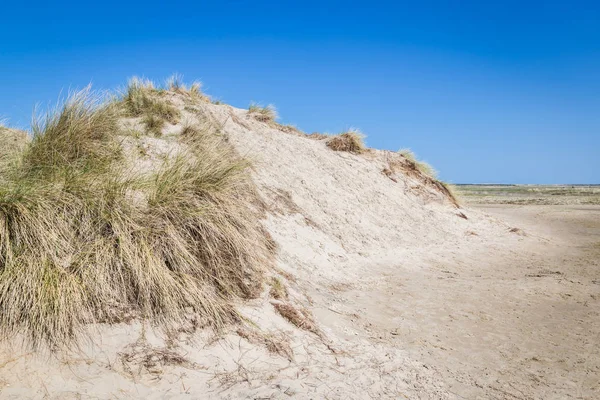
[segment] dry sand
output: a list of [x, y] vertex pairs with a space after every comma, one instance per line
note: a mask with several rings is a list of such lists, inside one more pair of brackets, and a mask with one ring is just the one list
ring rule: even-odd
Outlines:
[[[600, 336], [600, 206], [493, 206], [456, 208], [436, 190], [416, 178], [399, 173], [391, 178], [382, 173], [390, 154], [383, 151], [360, 155], [331, 151], [320, 141], [285, 132], [249, 118], [244, 110], [207, 104], [201, 108], [222, 125], [229, 142], [255, 163], [253, 176], [270, 211], [264, 224], [278, 244], [278, 271], [273, 273], [288, 287], [292, 306], [312, 312], [319, 332], [298, 329], [276, 313], [267, 289], [262, 297], [239, 307], [261, 334], [237, 333], [237, 326], [222, 334], [206, 331], [190, 333], [183, 330], [170, 338], [139, 323], [93, 326], [92, 340], [69, 352], [36, 353], [8, 344], [0, 345], [0, 398], [102, 399], [223, 398], [361, 399], [365, 398], [478, 399], [600, 399], [600, 355], [597, 346]], [[169, 150], [168, 137], [178, 133], [178, 127], [169, 127], [159, 148]]]

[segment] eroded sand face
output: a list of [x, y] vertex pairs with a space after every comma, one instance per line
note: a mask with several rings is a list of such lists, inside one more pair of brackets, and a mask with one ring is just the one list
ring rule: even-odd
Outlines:
[[[222, 334], [182, 331], [168, 338], [137, 322], [96, 326], [90, 343], [50, 356], [0, 344], [0, 398], [146, 398], [242, 398], [361, 399], [365, 398], [494, 399], [529, 399], [600, 398], [600, 357], [597, 344], [600, 339], [600, 206], [466, 206], [460, 211], [411, 176], [384, 176], [385, 153], [355, 155], [330, 151], [324, 143], [281, 131], [248, 118], [244, 110], [206, 104], [201, 106], [223, 128], [228, 140], [255, 163], [253, 177], [269, 211], [265, 226], [279, 246], [276, 274], [288, 288], [292, 302], [311, 311], [320, 330], [319, 335], [297, 328], [277, 314], [267, 289], [260, 298], [239, 307], [242, 313], [264, 332], [276, 336], [285, 351], [274, 353], [266, 345], [239, 334], [236, 327]], [[170, 150], [169, 138], [180, 131], [172, 125], [154, 149]]]

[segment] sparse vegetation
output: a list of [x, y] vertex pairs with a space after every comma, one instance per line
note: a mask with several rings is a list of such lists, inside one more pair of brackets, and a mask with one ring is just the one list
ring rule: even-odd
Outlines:
[[249, 115], [261, 122], [266, 122], [264, 123], [273, 122], [278, 118], [276, 110], [273, 105], [261, 106], [257, 104], [253, 103], [249, 107]]
[[138, 315], [164, 327], [179, 323], [190, 313], [196, 313], [204, 323], [216, 327], [236, 318], [230, 299], [234, 297], [253, 297], [260, 291], [263, 269], [271, 260], [271, 243], [259, 223], [259, 216], [251, 206], [255, 193], [247, 174], [247, 165], [219, 136], [198, 134], [193, 141], [186, 141], [182, 152], [165, 160], [161, 169], [133, 175], [130, 165], [136, 161], [125, 159], [117, 139], [119, 111], [123, 106], [131, 113], [144, 116], [149, 109], [156, 110], [149, 83], [134, 82], [120, 103], [104, 102], [85, 91], [73, 95], [66, 103], [33, 126], [33, 139], [16, 155], [17, 161], [1, 171], [0, 184], [0, 335], [6, 339], [22, 332], [34, 345], [42, 343], [58, 346], [74, 341], [90, 321], [119, 321], [117, 310], [125, 315]]
[[274, 306], [277, 312], [283, 317], [291, 323], [299, 328], [309, 331], [313, 333], [318, 334], [319, 330], [310, 312], [304, 308], [300, 309], [288, 303], [282, 303], [275, 303]]
[[328, 139], [329, 137], [329, 135], [317, 132], [313, 132], [313, 133], [307, 135], [308, 138], [315, 140], [319, 140]]
[[166, 86], [168, 90], [175, 92], [181, 93], [187, 91], [187, 87], [186, 89], [184, 82], [183, 84], [183, 76], [180, 74], [176, 73], [167, 78], [166, 82]]
[[293, 351], [290, 345], [290, 341], [288, 337], [281, 333], [277, 334], [271, 333], [264, 333], [254, 329], [249, 329], [245, 327], [241, 327], [235, 332], [241, 337], [251, 343], [265, 346], [269, 352], [282, 356], [291, 361], [293, 360]]
[[364, 152], [366, 148], [364, 144], [364, 137], [366, 136], [356, 129], [352, 129], [348, 131], [332, 137], [326, 143], [328, 147], [336, 151], [342, 151], [349, 152], [357, 154]]
[[198, 125], [197, 123], [193, 123], [193, 122], [189, 120], [185, 120], [182, 125], [181, 134], [182, 137], [187, 138], [191, 138], [196, 137], [202, 134], [201, 129]]
[[151, 113], [147, 113], [143, 118], [142, 121], [146, 128], [146, 132], [158, 137], [162, 136], [162, 130], [167, 122], [164, 119]]
[[270, 293], [271, 297], [278, 300], [287, 300], [288, 296], [288, 293], [286, 288], [282, 283], [277, 277], [273, 277], [270, 282], [271, 286]]
[[409, 149], [402, 149], [397, 152], [406, 159], [414, 164], [417, 169], [421, 172], [435, 179], [436, 179], [438, 174], [436, 170], [432, 166], [426, 162], [418, 160], [413, 152]]

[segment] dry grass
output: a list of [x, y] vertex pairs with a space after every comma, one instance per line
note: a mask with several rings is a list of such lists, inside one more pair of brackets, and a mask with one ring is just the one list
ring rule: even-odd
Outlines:
[[196, 122], [189, 120], [184, 120], [181, 130], [180, 134], [182, 137], [187, 139], [196, 137], [200, 136], [203, 132], [204, 131], [200, 125]]
[[450, 199], [456, 206], [460, 206], [461, 202], [460, 195], [459, 197], [458, 191], [454, 185], [444, 182], [439, 181], [441, 182], [440, 183], [443, 187], [445, 189], [446, 193]]
[[149, 113], [143, 117], [142, 122], [145, 126], [147, 133], [151, 134], [156, 137], [162, 136], [162, 131], [166, 124], [166, 121], [162, 118], [153, 114]]
[[166, 89], [171, 92], [176, 93], [187, 96], [187, 100], [197, 101], [210, 102], [210, 98], [202, 93], [202, 83], [199, 81], [195, 81], [188, 87], [184, 82], [182, 74], [174, 74], [166, 80]]
[[[252, 206], [255, 195], [245, 162], [220, 138], [206, 134], [185, 142], [186, 151], [165, 161], [160, 169], [133, 176], [130, 163], [124, 159], [117, 139], [120, 102], [103, 102], [84, 91], [74, 95], [62, 106], [34, 125], [32, 140], [0, 178], [0, 334], [4, 339], [22, 333], [33, 344], [65, 345], [75, 340], [90, 321], [115, 320], [115, 310], [125, 310], [166, 328], [184, 322], [192, 312], [205, 324], [218, 327], [236, 318], [231, 299], [237, 297], [251, 297], [260, 292], [263, 268], [271, 262], [272, 255], [269, 240], [260, 224], [258, 214]], [[123, 103], [132, 110], [136, 94], [129, 93]], [[148, 91], [148, 86], [138, 85], [135, 90]]]
[[316, 334], [320, 332], [315, 322], [313, 317], [309, 311], [303, 308], [299, 309], [288, 303], [279, 302], [274, 304], [276, 311], [283, 317], [291, 323], [301, 329], [303, 329]]
[[290, 345], [290, 341], [288, 337], [281, 333], [277, 334], [271, 333], [265, 333], [244, 327], [239, 327], [236, 332], [239, 336], [245, 339], [250, 343], [265, 346], [269, 352], [282, 356], [291, 361], [293, 360], [293, 351]]
[[288, 298], [288, 293], [287, 289], [277, 277], [273, 277], [270, 282], [271, 286], [270, 293], [271, 297], [278, 300], [287, 300]]
[[313, 133], [306, 135], [309, 138], [315, 140], [319, 140], [328, 139], [330, 136], [326, 134], [324, 134], [317, 132], [313, 132]]
[[138, 78], [132, 78], [129, 82], [127, 88], [122, 96], [121, 101], [127, 116], [132, 117], [142, 117], [150, 115], [155, 118], [159, 118], [174, 125], [179, 122], [180, 114], [179, 110], [172, 105], [166, 100], [160, 97], [152, 82]]
[[437, 178], [438, 173], [431, 165], [426, 162], [418, 160], [413, 152], [409, 149], [402, 149], [397, 152], [410, 162], [414, 163], [415, 167], [421, 172], [433, 178]]
[[394, 182], [398, 182], [396, 174], [400, 171], [417, 177], [426, 185], [432, 187], [444, 195], [451, 203], [460, 209], [460, 201], [453, 186], [437, 179], [435, 170], [428, 164], [417, 160], [413, 152], [408, 149], [403, 149], [396, 153], [389, 153], [386, 158], [387, 166], [381, 172]]
[[183, 93], [187, 91], [187, 89], [184, 83], [183, 82], [183, 76], [180, 74], [176, 73], [167, 78], [166, 83], [166, 88], [171, 91], [174, 92], [179, 93]]
[[6, 170], [13, 168], [12, 164], [18, 161], [18, 154], [24, 149], [27, 144], [28, 140], [26, 132], [5, 127], [0, 124], [0, 180]]
[[273, 105], [261, 106], [257, 104], [253, 103], [249, 107], [249, 115], [258, 121], [267, 123], [270, 122], [274, 122], [278, 118], [276, 109]]
[[364, 152], [366, 148], [364, 144], [364, 136], [359, 130], [353, 129], [338, 135], [332, 137], [327, 141], [326, 145], [330, 148], [336, 151], [342, 151], [349, 152], [357, 154]]
[[132, 377], [138, 377], [144, 372], [155, 375], [162, 375], [164, 367], [173, 366], [177, 366], [189, 369], [194, 369], [198, 367], [197, 365], [172, 349], [163, 347], [156, 347], [149, 344], [143, 336], [137, 341], [129, 345], [121, 352], [118, 355], [124, 370]]

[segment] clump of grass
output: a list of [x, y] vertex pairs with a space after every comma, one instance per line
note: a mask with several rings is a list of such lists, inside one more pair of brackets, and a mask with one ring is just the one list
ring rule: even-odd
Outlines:
[[119, 130], [118, 125], [119, 113], [114, 103], [104, 101], [105, 99], [92, 93], [89, 87], [82, 91], [72, 94], [68, 101], [42, 118], [34, 118], [32, 125], [33, 138], [24, 155], [23, 161], [25, 173], [29, 176], [35, 175], [50, 178], [67, 173], [86, 172], [93, 169], [99, 172], [104, 172], [109, 165], [120, 157], [120, 149], [118, 145], [113, 139]]
[[409, 149], [402, 149], [398, 151], [398, 153], [413, 164], [420, 172], [435, 179], [437, 178], [438, 173], [431, 165], [426, 162], [418, 160], [415, 155], [413, 151]]
[[270, 293], [271, 297], [278, 300], [287, 300], [288, 296], [288, 294], [287, 289], [277, 277], [273, 277], [270, 282], [271, 286]]
[[364, 152], [366, 148], [364, 144], [364, 135], [360, 131], [355, 129], [352, 129], [348, 131], [332, 137], [327, 141], [326, 145], [330, 148], [336, 151], [342, 151], [349, 152], [357, 154]]
[[162, 118], [154, 114], [149, 113], [145, 115], [142, 121], [146, 128], [147, 132], [152, 134], [156, 137], [162, 136], [162, 130], [167, 122]]
[[445, 190], [446, 194], [454, 204], [458, 207], [460, 207], [460, 200], [456, 186], [445, 182], [440, 182], [440, 183]]
[[329, 137], [329, 135], [317, 132], [313, 132], [313, 133], [307, 135], [308, 138], [315, 140], [319, 140], [328, 139]]
[[189, 120], [185, 120], [182, 125], [181, 132], [181, 136], [185, 138], [194, 138], [199, 136], [204, 133], [204, 131], [198, 124], [193, 122]]
[[86, 90], [74, 95], [61, 107], [33, 126], [33, 139], [19, 155], [19, 160], [0, 178], [0, 338], [6, 338], [21, 333], [33, 344], [67, 345], [83, 333], [87, 322], [115, 320], [115, 310], [125, 310], [127, 315], [138, 315], [166, 328], [186, 321], [190, 313], [196, 314], [204, 324], [219, 327], [236, 318], [231, 298], [256, 296], [260, 291], [263, 268], [271, 262], [272, 255], [270, 245], [253, 207], [255, 193], [247, 172], [247, 164], [219, 137], [204, 135], [184, 144], [186, 149], [176, 157], [167, 158], [159, 170], [136, 176], [121, 154], [118, 142], [118, 112], [115, 103], [101, 103]]
[[180, 74], [176, 73], [167, 78], [166, 83], [167, 88], [172, 91], [181, 93], [187, 91], [187, 89], [183, 81], [183, 76]]
[[427, 184], [432, 186], [448, 198], [452, 204], [453, 204], [460, 209], [460, 203], [453, 186], [437, 179], [437, 171], [427, 163], [418, 160], [413, 152], [409, 149], [401, 149], [397, 153], [404, 158], [408, 163], [397, 160], [388, 160], [389, 168], [384, 169], [384, 173], [393, 180], [395, 180], [392, 175], [394, 174], [397, 168], [401, 168], [407, 171], [419, 171]]
[[159, 97], [155, 88], [151, 81], [145, 80], [138, 78], [132, 78], [129, 83], [124, 95], [121, 100], [127, 115], [131, 117], [138, 117], [150, 115], [163, 119], [171, 124], [175, 124], [179, 122], [180, 114], [179, 110], [164, 99]]
[[276, 108], [271, 104], [264, 107], [254, 103], [251, 103], [248, 110], [250, 116], [261, 122], [266, 122], [264, 123], [273, 122], [278, 118]]
[[196, 81], [192, 83], [188, 92], [189, 93], [191, 97], [199, 99], [204, 99], [207, 97], [203, 95], [202, 90], [202, 84], [200, 81]]

